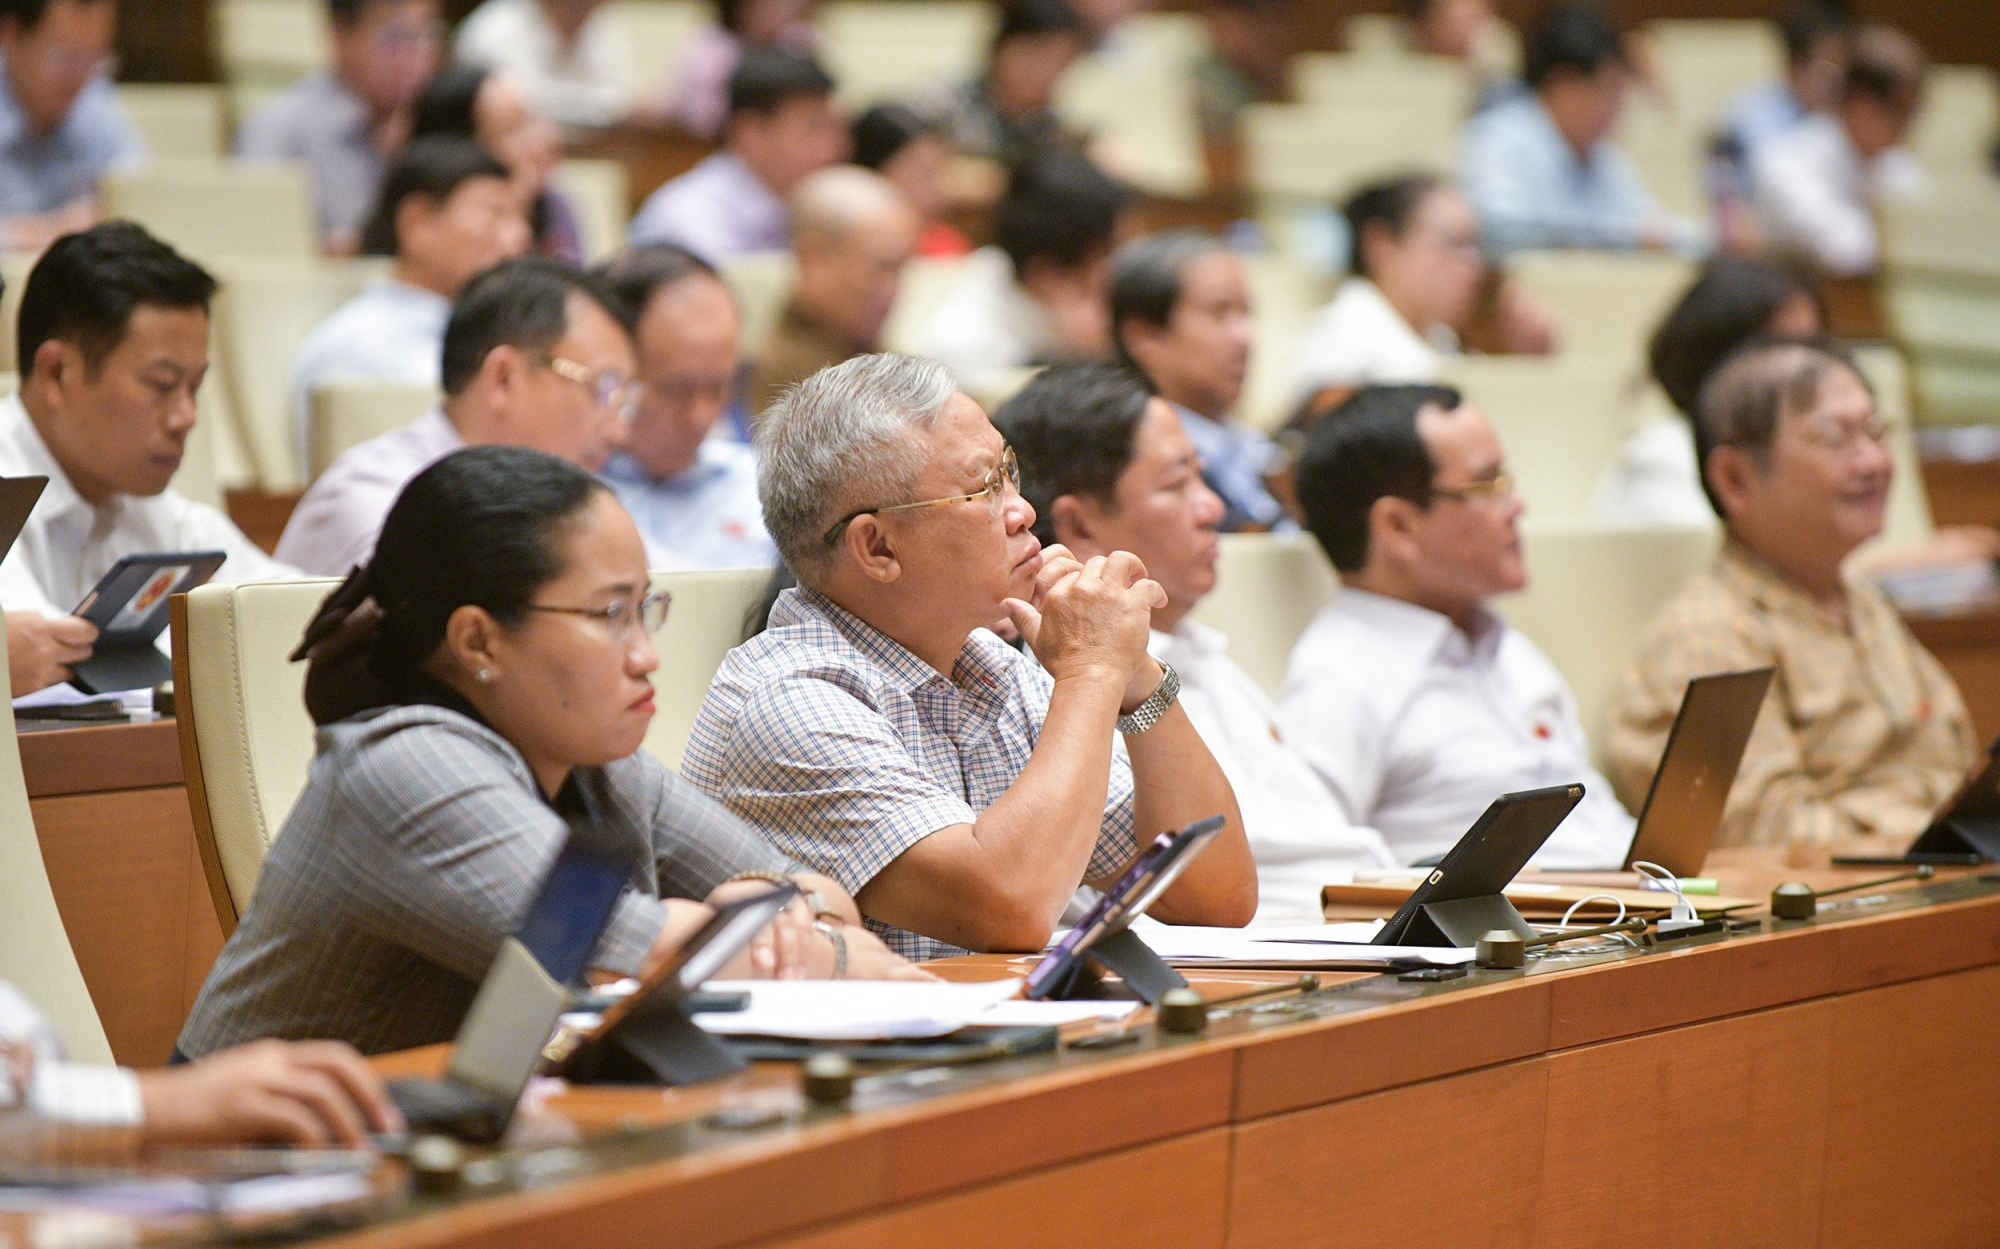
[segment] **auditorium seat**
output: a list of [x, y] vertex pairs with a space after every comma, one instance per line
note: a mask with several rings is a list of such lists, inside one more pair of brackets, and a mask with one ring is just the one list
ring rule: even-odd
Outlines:
[[746, 356], [754, 356], [774, 329], [796, 280], [796, 262], [789, 251], [738, 254], [721, 265], [721, 274], [736, 298], [742, 320], [740, 340]]
[[613, 0], [604, 7], [602, 20], [614, 31], [614, 41], [623, 53], [621, 86], [637, 97], [659, 92], [679, 65], [680, 51], [685, 42], [713, 22], [713, 6], [696, 0]]
[[609, 258], [623, 246], [630, 222], [631, 208], [630, 184], [625, 166], [614, 160], [573, 159], [560, 162], [552, 182], [568, 201], [578, 220], [585, 262], [592, 265]]
[[1985, 195], [1969, 189], [1948, 202], [1891, 206], [1884, 212], [1884, 308], [1895, 337], [1910, 353], [1916, 417], [1926, 424], [1994, 423], [2000, 415], [2000, 254], [1992, 242], [2000, 236], [2000, 189]]
[[[44, 1011], [61, 1037], [71, 1060], [88, 1063], [112, 1063], [110, 1044], [83, 977], [50, 884], [32, 816], [20, 758], [12, 703], [0, 715], [0, 979], [9, 982]], [[0, 630], [0, 670], [4, 670], [6, 652], [4, 630]]]
[[218, 919], [226, 936], [250, 900], [265, 856], [305, 785], [314, 749], [314, 729], [303, 702], [305, 667], [289, 660], [307, 625], [337, 580], [313, 580], [277, 583], [209, 584], [176, 601], [172, 628], [179, 731], [191, 809]]
[[823, 37], [821, 58], [836, 82], [841, 100], [859, 109], [885, 99], [905, 98], [969, 80], [982, 72], [987, 50], [998, 20], [993, 6], [971, 0], [834, 0], [819, 7], [816, 23]]
[[4, 282], [4, 291], [0, 291], [0, 370], [18, 374], [16, 323], [26, 281], [37, 258], [37, 254], [25, 252], [0, 252], [0, 282]]
[[1464, 356], [1446, 360], [1445, 378], [1491, 418], [1503, 446], [1506, 465], [1531, 516], [1564, 521], [1587, 521], [1595, 510], [1597, 484], [1637, 424], [1638, 375], [1614, 359], [1599, 357]]
[[1726, 106], [1742, 90], [1781, 80], [1785, 70], [1785, 49], [1773, 22], [1751, 19], [1717, 19], [1661, 19], [1646, 24], [1640, 31], [1650, 42], [1674, 111], [1694, 129], [1705, 132], [1712, 129]]
[[653, 587], [673, 594], [668, 622], [655, 640], [660, 662], [651, 679], [657, 693], [657, 710], [645, 740], [645, 747], [673, 769], [678, 769], [696, 716], [715, 672], [730, 649], [741, 641], [746, 614], [759, 599], [770, 578], [769, 569], [661, 571], [653, 574]]
[[1579, 250], [1519, 252], [1508, 259], [1507, 270], [1512, 279], [1549, 305], [1561, 321], [1561, 350], [1564, 355], [1609, 356], [1638, 366], [1653, 329], [1694, 280], [1695, 266], [1691, 260], [1669, 254]]
[[178, 249], [202, 261], [228, 256], [314, 257], [320, 253], [306, 168], [291, 163], [193, 160], [156, 160], [137, 168], [107, 172], [102, 185], [106, 214], [132, 219]]
[[[240, 89], [253, 94], [269, 94], [327, 65], [332, 58], [325, 5], [321, 0], [217, 0], [214, 10], [217, 51], [225, 81], [231, 85], [233, 95]], [[237, 112], [237, 120], [248, 114]]]
[[1208, 186], [1207, 162], [1201, 134], [1195, 85], [1184, 67], [1152, 57], [1129, 54], [1093, 54], [1077, 60], [1058, 85], [1054, 110], [1068, 127], [1093, 137], [1093, 153], [1114, 173], [1140, 189], [1154, 195], [1187, 198], [1201, 194]]
[[121, 83], [115, 88], [120, 107], [139, 132], [151, 158], [219, 160], [227, 154], [226, 100], [222, 89], [212, 84]]
[[1331, 297], [1334, 283], [1312, 266], [1300, 263], [1295, 257], [1276, 252], [1261, 252], [1242, 255], [1250, 292], [1254, 340], [1246, 386], [1236, 414], [1248, 424], [1267, 431], [1278, 429], [1289, 416], [1300, 397], [1295, 391], [1298, 341], [1316, 313]]
[[898, 297], [884, 327], [883, 340], [887, 350], [919, 355], [918, 348], [930, 330], [930, 322], [937, 308], [962, 279], [965, 260], [961, 257], [920, 257], [911, 260], [902, 270]]
[[2000, 73], [1989, 65], [1932, 65], [1926, 78], [1926, 98], [1907, 142], [1910, 150], [1936, 178], [1976, 176], [1990, 188], [1994, 185], [1989, 158], [1996, 135], [2000, 135]]
[[385, 271], [381, 262], [262, 258], [221, 259], [213, 267], [222, 285], [216, 300], [213, 350], [218, 376], [229, 388], [259, 487], [270, 492], [296, 491], [305, 485], [300, 436], [293, 413], [289, 376], [291, 364], [301, 342], [316, 325]]
[[1531, 516], [1520, 527], [1530, 582], [1523, 592], [1498, 600], [1494, 606], [1507, 621], [1537, 644], [1567, 681], [1576, 700], [1581, 726], [1600, 750], [1605, 718], [1617, 681], [1635, 656], [1639, 636], [1670, 595], [1709, 563], [1720, 541], [1718, 528], [1676, 526], [1612, 526], [1588, 522], [1538, 520]]
[[1254, 104], [1244, 110], [1241, 129], [1245, 181], [1254, 198], [1258, 219], [1279, 241], [1287, 237], [1290, 216], [1301, 208], [1321, 213], [1370, 181], [1413, 173], [1429, 173], [1449, 177], [1455, 173], [1458, 120], [1440, 116], [1413, 117], [1391, 103], [1340, 102], [1322, 105]]
[[1230, 657], [1274, 698], [1281, 692], [1291, 651], [1313, 616], [1337, 589], [1332, 567], [1311, 535], [1233, 534], [1222, 536], [1217, 588], [1196, 606], [1191, 618], [1226, 635]]
[[311, 398], [312, 416], [308, 444], [310, 477], [316, 478], [343, 453], [361, 443], [416, 421], [440, 401], [439, 388], [405, 383], [364, 381], [333, 381], [315, 388]]

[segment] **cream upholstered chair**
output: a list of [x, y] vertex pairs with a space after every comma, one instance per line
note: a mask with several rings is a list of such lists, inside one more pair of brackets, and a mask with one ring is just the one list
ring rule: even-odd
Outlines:
[[735, 297], [742, 319], [740, 339], [748, 352], [758, 349], [775, 327], [796, 280], [796, 264], [790, 252], [760, 252], [738, 255], [721, 265], [721, 274]]
[[356, 445], [416, 421], [440, 401], [437, 387], [388, 382], [334, 381], [315, 388], [311, 397], [312, 420], [309, 431], [309, 476], [316, 479], [339, 456]]
[[553, 180], [556, 187], [567, 199], [577, 218], [585, 260], [593, 264], [609, 258], [623, 246], [630, 222], [631, 210], [630, 182], [625, 167], [617, 161], [593, 159], [564, 160], [555, 171]]
[[[113, 1060], [110, 1046], [71, 945], [48, 878], [25, 787], [11, 703], [0, 714], [0, 978], [10, 982], [47, 1014], [62, 1038], [70, 1058], [81, 1062], [110, 1064]], [[0, 662], [6, 655], [4, 631], [0, 629]]]
[[4, 290], [0, 290], [0, 369], [18, 374], [16, 327], [19, 309], [26, 282], [39, 255], [26, 252], [8, 252], [0, 255], [0, 282], [4, 282]]
[[694, 0], [613, 0], [602, 9], [602, 19], [614, 33], [611, 42], [622, 51], [620, 84], [635, 97], [659, 90], [663, 84], [663, 74], [677, 70], [679, 48], [713, 22], [712, 5]]
[[1222, 537], [1217, 586], [1194, 610], [1192, 618], [1225, 634], [1231, 658], [1273, 696], [1282, 691], [1291, 651], [1315, 613], [1338, 589], [1333, 570], [1315, 540], [1308, 535], [1235, 534]]
[[1572, 357], [1465, 357], [1448, 360], [1445, 378], [1490, 417], [1503, 446], [1508, 470], [1514, 475], [1531, 516], [1570, 521], [1587, 519], [1594, 513], [1597, 483], [1614, 461], [1622, 444], [1636, 426], [1639, 394], [1628, 383], [1629, 374], [1619, 362], [1608, 358]]
[[695, 719], [713, 676], [727, 653], [741, 641], [746, 614], [759, 599], [771, 576], [769, 569], [655, 571], [652, 585], [673, 595], [669, 618], [654, 641], [661, 661], [651, 679], [657, 693], [657, 711], [645, 740], [645, 747], [673, 769], [678, 769]]
[[305, 484], [299, 432], [293, 412], [289, 371], [301, 343], [313, 328], [357, 293], [383, 269], [371, 263], [300, 258], [249, 257], [228, 259], [214, 265], [221, 283], [214, 307], [216, 364], [233, 400], [241, 432], [259, 487], [274, 492], [297, 490]]
[[106, 212], [109, 216], [130, 218], [179, 249], [204, 260], [225, 255], [316, 257], [320, 244], [305, 167], [289, 163], [183, 159], [154, 161], [129, 170], [114, 170], [105, 175], [102, 186]]
[[181, 747], [197, 839], [222, 931], [230, 934], [252, 895], [266, 854], [305, 785], [314, 749], [314, 729], [303, 702], [305, 666], [288, 661], [308, 623], [337, 581], [303, 581], [204, 586], [174, 600], [172, 632]]
[[1561, 320], [1563, 355], [1612, 356], [1622, 362], [1638, 362], [1653, 329], [1694, 279], [1694, 264], [1685, 258], [1664, 254], [1586, 251], [1526, 251], [1509, 258], [1508, 273], [1517, 283], [1549, 304]]
[[824, 37], [822, 58], [838, 85], [841, 101], [860, 108], [880, 100], [902, 98], [933, 88], [937, 83], [963, 81], [978, 74], [998, 18], [994, 6], [972, 0], [834, 0], [819, 7], [816, 24]]
[[222, 88], [209, 84], [133, 84], [119, 84], [116, 89], [119, 106], [141, 135], [150, 155], [162, 158], [219, 160], [226, 155], [226, 97]]
[[1529, 573], [1529, 587], [1496, 603], [1497, 611], [1540, 647], [1567, 681], [1575, 697], [1581, 724], [1594, 743], [1600, 743], [1609, 702], [1620, 676], [1635, 657], [1638, 637], [1662, 605], [1678, 588], [1708, 564], [1721, 540], [1716, 527], [1640, 526], [1536, 522], [1531, 516], [1522, 526], [1522, 540]]

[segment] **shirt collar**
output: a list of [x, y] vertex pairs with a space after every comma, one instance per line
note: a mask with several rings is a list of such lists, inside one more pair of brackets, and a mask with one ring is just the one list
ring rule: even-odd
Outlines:
[[624, 452], [615, 453], [600, 472], [600, 476], [622, 483], [638, 486], [683, 490], [703, 485], [726, 473], [731, 466], [729, 452], [711, 435], [698, 446], [695, 462], [678, 474], [662, 479], [652, 478], [633, 456]]
[[1364, 620], [1385, 644], [1429, 664], [1446, 658], [1471, 659], [1489, 663], [1496, 654], [1505, 626], [1498, 616], [1483, 607], [1476, 622], [1476, 631], [1469, 635], [1445, 615], [1424, 607], [1369, 591], [1343, 586], [1335, 595], [1331, 607]]
[[[100, 509], [81, 496], [51, 451], [17, 393], [0, 402], [0, 429], [20, 454], [29, 474], [45, 475], [49, 480], [35, 508], [36, 513], [47, 519], [88, 511], [95, 518]], [[123, 497], [114, 495], [107, 507], [114, 512], [119, 508]]]
[[[773, 612], [773, 624], [792, 623], [810, 613], [822, 617], [899, 688], [909, 693], [943, 677], [934, 668], [889, 636], [810, 587], [800, 586], [781, 595]], [[1000, 690], [1007, 660], [1019, 658], [996, 637], [978, 629], [968, 639], [955, 664], [950, 683], [970, 695], [995, 695]]]
[[[1837, 621], [1820, 603], [1732, 533], [1727, 533], [1718, 558], [1718, 574], [1725, 582], [1765, 610], [1806, 618], [1826, 628], [1839, 628]], [[1850, 600], [1849, 621], [1854, 619], [1851, 589], [1845, 595]]]

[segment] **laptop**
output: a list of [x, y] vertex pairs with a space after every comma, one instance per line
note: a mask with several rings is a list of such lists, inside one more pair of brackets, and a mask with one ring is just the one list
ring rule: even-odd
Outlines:
[[1621, 870], [1633, 870], [1634, 862], [1652, 862], [1677, 877], [1698, 876], [1713, 844], [1750, 735], [1775, 673], [1772, 667], [1704, 676], [1691, 680], [1670, 732]]
[[503, 1137], [523, 1091], [541, 1062], [543, 1049], [571, 1001], [571, 985], [577, 983], [602, 937], [630, 875], [629, 864], [588, 852], [573, 835], [550, 869], [515, 934], [505, 939], [456, 1037], [449, 1069], [443, 1078], [391, 1081], [387, 1091], [414, 1133], [438, 1132], [474, 1143], [490, 1143]]

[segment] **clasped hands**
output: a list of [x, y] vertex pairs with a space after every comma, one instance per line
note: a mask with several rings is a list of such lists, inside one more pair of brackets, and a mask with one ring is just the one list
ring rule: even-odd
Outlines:
[[1167, 594], [1136, 555], [1121, 550], [1080, 562], [1065, 546], [1046, 546], [1031, 601], [1007, 598], [1004, 604], [1009, 616], [1044, 668], [1057, 680], [1095, 676], [1122, 680], [1120, 714], [1129, 714], [1151, 696], [1164, 675], [1159, 663], [1147, 653], [1152, 611], [1168, 604]]

